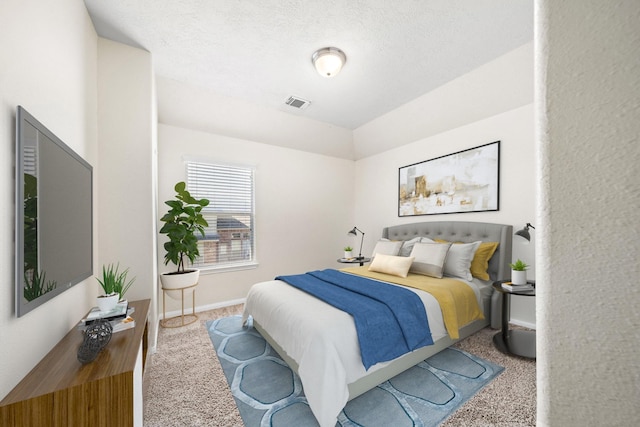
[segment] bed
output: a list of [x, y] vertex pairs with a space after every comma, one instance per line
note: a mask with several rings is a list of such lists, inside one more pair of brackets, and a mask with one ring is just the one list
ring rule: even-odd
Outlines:
[[472, 288], [484, 317], [461, 326], [454, 339], [446, 326], [438, 301], [429, 293], [413, 289], [425, 306], [434, 344], [416, 349], [392, 360], [375, 364], [367, 369], [363, 365], [354, 320], [352, 316], [279, 279], [255, 284], [248, 293], [243, 316], [245, 321], [252, 324], [289, 365], [300, 376], [310, 408], [321, 427], [335, 426], [338, 415], [347, 402], [414, 365], [491, 324], [496, 329], [500, 324], [500, 297], [494, 293], [491, 285], [493, 281], [509, 278], [513, 228], [509, 225], [476, 222], [438, 221], [389, 226], [383, 229], [382, 238], [391, 241], [414, 242], [424, 238], [437, 242], [446, 241], [454, 243], [497, 242], [498, 246], [488, 262], [487, 279], [460, 280]]

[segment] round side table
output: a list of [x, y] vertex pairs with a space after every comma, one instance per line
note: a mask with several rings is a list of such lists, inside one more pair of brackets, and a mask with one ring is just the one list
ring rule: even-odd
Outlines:
[[347, 259], [343, 258], [338, 259], [337, 262], [341, 263], [352, 264], [358, 264], [361, 266], [363, 266], [365, 262], [370, 262], [372, 258], [365, 258], [367, 257], [359, 258], [355, 257], [357, 258], [351, 258]]
[[493, 283], [494, 290], [502, 294], [502, 330], [493, 336], [493, 342], [496, 348], [502, 352], [507, 354], [511, 354], [534, 359], [536, 358], [536, 332], [528, 330], [509, 330], [509, 324], [510, 300], [511, 295], [526, 296], [531, 296], [535, 297], [535, 282], [528, 281], [532, 288], [525, 290], [512, 290], [504, 288], [502, 284], [508, 281], [498, 281]]

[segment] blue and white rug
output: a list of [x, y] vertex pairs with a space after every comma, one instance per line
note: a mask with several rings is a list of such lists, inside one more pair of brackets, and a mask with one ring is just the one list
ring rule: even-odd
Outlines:
[[[504, 368], [456, 348], [448, 348], [349, 402], [340, 415], [336, 426], [344, 427], [361, 426], [366, 427], [389, 426], [399, 427], [406, 426], [437, 426], [472, 396], [502, 372]], [[299, 377], [287, 365], [255, 329], [242, 327], [240, 315], [207, 322], [209, 334], [245, 425], [249, 427], [298, 427], [318, 425], [307, 403]]]

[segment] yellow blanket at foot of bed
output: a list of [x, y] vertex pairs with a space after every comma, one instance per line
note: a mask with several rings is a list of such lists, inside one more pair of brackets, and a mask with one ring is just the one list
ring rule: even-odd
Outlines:
[[451, 339], [458, 339], [460, 327], [476, 320], [484, 319], [484, 315], [479, 307], [475, 293], [471, 287], [464, 282], [451, 278], [444, 278], [440, 279], [411, 273], [405, 278], [369, 271], [367, 266], [346, 268], [339, 270], [344, 272], [358, 275], [381, 281], [389, 282], [422, 290], [434, 296], [440, 305], [443, 314], [444, 324]]

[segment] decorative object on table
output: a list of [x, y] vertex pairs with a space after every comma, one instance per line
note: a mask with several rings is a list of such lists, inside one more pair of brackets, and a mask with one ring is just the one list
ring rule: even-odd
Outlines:
[[85, 318], [80, 322], [85, 325], [88, 325], [98, 320], [107, 320], [107, 321], [123, 319], [129, 314], [128, 309], [128, 300], [124, 300], [117, 303], [115, 307], [109, 311], [102, 311], [100, 307], [96, 307], [92, 308]]
[[511, 282], [515, 285], [527, 285], [526, 271], [529, 265], [518, 258], [515, 263], [510, 263], [511, 270]]
[[104, 321], [108, 321], [111, 325], [112, 329], [112, 333], [114, 333], [135, 327], [135, 321], [132, 316], [135, 311], [135, 307], [129, 305], [127, 299], [119, 302], [113, 310], [105, 313], [99, 310], [99, 307], [94, 307], [79, 323], [77, 327], [79, 330], [84, 331], [91, 325], [97, 322]]
[[135, 277], [127, 281], [127, 276], [129, 272], [129, 267], [120, 272], [119, 262], [117, 265], [109, 264], [108, 266], [104, 265], [102, 271], [102, 279], [96, 277], [104, 293], [97, 298], [97, 304], [101, 312], [109, 312], [113, 310], [121, 299], [124, 299], [125, 294], [135, 281]]
[[514, 284], [513, 282], [507, 281], [509, 282], [503, 282], [501, 285], [502, 288], [508, 290], [508, 291], [517, 293], [518, 292], [524, 292], [533, 291], [534, 287], [533, 282], [527, 282], [526, 284], [522, 285]]
[[359, 253], [358, 257], [356, 257], [357, 260], [361, 260], [365, 258], [362, 255], [362, 251], [363, 241], [365, 233], [361, 230], [355, 226], [347, 233], [352, 235], [357, 236], [357, 232], [361, 232], [361, 240]]
[[115, 293], [106, 294], [98, 296], [96, 301], [100, 311], [104, 312], [108, 312], [112, 310], [117, 304], [120, 298], [119, 294]]
[[84, 334], [84, 338], [82, 343], [78, 349], [77, 356], [78, 361], [84, 364], [91, 362], [96, 359], [101, 350], [108, 344], [111, 338], [113, 329], [111, 324], [108, 320], [100, 319], [86, 327]]
[[398, 217], [422, 215], [487, 211], [499, 211], [499, 178], [500, 140], [491, 143], [399, 168]]
[[[469, 399], [504, 371], [503, 367], [464, 351], [451, 347], [423, 361], [348, 402], [338, 417], [339, 425], [384, 426], [416, 425], [427, 426], [437, 426]], [[309, 407], [300, 379], [255, 329], [250, 327], [243, 327], [241, 316], [233, 316], [206, 322], [206, 326], [217, 356], [238, 408], [246, 426], [268, 425], [274, 427], [319, 425]]]
[[528, 241], [530, 241], [531, 237], [529, 232], [529, 228], [535, 229], [535, 228], [532, 224], [528, 223], [527, 223], [524, 228], [516, 232], [515, 235], [522, 237]]
[[353, 257], [352, 254], [352, 250], [354, 249], [350, 246], [346, 246], [344, 249], [344, 254], [343, 258], [345, 259], [349, 259]]
[[107, 266], [103, 265], [102, 274], [102, 279], [96, 277], [103, 291], [103, 294], [97, 297], [97, 304], [101, 312], [108, 312], [114, 309], [119, 301], [131, 286], [135, 280], [134, 277], [127, 282], [128, 268], [121, 272], [119, 270], [119, 264], [115, 265], [111, 264]]
[[[209, 200], [205, 199], [197, 200], [186, 190], [186, 182], [178, 182], [174, 187], [176, 194], [175, 199], [164, 201], [171, 209], [160, 219], [164, 224], [160, 230], [160, 234], [166, 234], [169, 240], [163, 244], [166, 252], [164, 259], [165, 266], [172, 263], [178, 267], [175, 271], [161, 274], [162, 289], [181, 289], [197, 283], [199, 276], [199, 269], [185, 269], [185, 258], [193, 263], [199, 255], [197, 232], [205, 237], [204, 229], [209, 226], [201, 212], [203, 208], [209, 205]], [[177, 292], [169, 294], [173, 297], [177, 297], [183, 293]]]
[[122, 319], [110, 321], [112, 328], [112, 332], [115, 333], [125, 330], [134, 328], [136, 324], [134, 318], [130, 316], [128, 316]]

